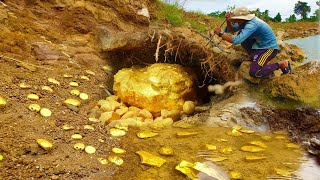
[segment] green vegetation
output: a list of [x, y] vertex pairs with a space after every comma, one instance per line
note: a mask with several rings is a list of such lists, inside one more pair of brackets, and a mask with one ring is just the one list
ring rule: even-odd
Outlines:
[[159, 9], [157, 16], [157, 20], [161, 22], [166, 22], [174, 26], [179, 27], [184, 26], [188, 26], [201, 32], [207, 32], [206, 28], [205, 17], [206, 15], [199, 12], [185, 12], [183, 8], [184, 3], [177, 0], [173, 3], [169, 1], [161, 2], [160, 0], [156, 3]]
[[307, 14], [311, 12], [311, 10], [310, 6], [307, 5], [307, 2], [304, 2], [298, 1], [298, 3], [296, 3], [294, 9], [294, 13], [298, 15], [301, 15], [302, 19], [302, 20], [306, 20], [307, 18]]

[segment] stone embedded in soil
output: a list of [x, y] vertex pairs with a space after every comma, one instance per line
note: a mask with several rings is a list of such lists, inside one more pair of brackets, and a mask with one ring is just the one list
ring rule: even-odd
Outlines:
[[144, 164], [152, 166], [161, 167], [166, 161], [166, 160], [162, 158], [147, 152], [142, 150], [135, 152], [140, 156], [141, 160], [141, 163]]
[[177, 137], [184, 137], [195, 136], [201, 133], [197, 132], [192, 132], [184, 131], [180, 131], [176, 133]]
[[52, 149], [53, 145], [52, 143], [44, 139], [38, 139], [36, 140], [38, 144], [38, 145], [44, 149], [44, 150], [48, 150]]
[[93, 123], [100, 122], [99, 119], [98, 119], [94, 117], [90, 117], [87, 119], [91, 122], [95, 122]]
[[184, 160], [180, 162], [175, 168], [177, 170], [188, 176], [191, 179], [197, 179], [197, 177], [193, 170], [190, 168], [194, 167], [194, 164], [191, 163]]
[[137, 136], [142, 139], [144, 139], [154, 137], [160, 134], [158, 133], [151, 132], [143, 131], [145, 132], [141, 132], [137, 133]]
[[161, 110], [161, 117], [165, 119], [166, 118], [170, 118], [174, 121], [176, 121], [180, 119], [180, 111], [178, 110], [169, 110], [171, 111], [167, 110]]
[[35, 94], [30, 94], [26, 97], [30, 100], [39, 100], [39, 96]]
[[40, 110], [40, 114], [45, 117], [48, 117], [52, 115], [52, 113], [49, 109], [45, 108], [43, 108]]
[[194, 102], [192, 101], [186, 101], [185, 103], [184, 101], [183, 108], [183, 112], [188, 115], [190, 115], [194, 113], [195, 109], [195, 107], [196, 107]]
[[300, 147], [300, 145], [292, 143], [287, 143], [286, 146], [287, 148], [292, 149], [299, 149]]
[[117, 137], [123, 136], [127, 133], [123, 130], [117, 129], [115, 128], [111, 128], [109, 132], [112, 136]]
[[74, 90], [76, 89], [70, 91], [71, 96], [72, 95], [79, 96], [80, 95], [80, 91], [78, 90]]
[[242, 149], [240, 150], [247, 152], [261, 152], [266, 150], [260, 147], [254, 146], [244, 146], [240, 148]]
[[89, 95], [85, 93], [80, 93], [79, 98], [80, 96], [80, 99], [84, 100], [88, 100], [89, 99]]
[[110, 112], [105, 112], [100, 115], [99, 120], [102, 124], [108, 124], [113, 121], [115, 120], [119, 120], [121, 118], [120, 115], [112, 111], [108, 111]]
[[143, 110], [140, 110], [137, 116], [138, 117], [140, 117], [148, 119], [153, 119], [153, 115], [146, 109], [141, 109]]
[[65, 104], [78, 107], [78, 105], [79, 107], [81, 103], [79, 103], [81, 102], [75, 99], [68, 99], [64, 101]]
[[30, 89], [31, 87], [32, 86], [25, 84], [27, 83], [20, 83], [19, 86], [21, 89]]
[[238, 130], [243, 133], [250, 134], [252, 134], [256, 131], [251, 130], [242, 129]]
[[243, 134], [241, 132], [235, 129], [231, 129], [233, 130], [231, 132], [227, 132], [228, 135], [238, 137], [236, 136], [240, 136]]
[[163, 146], [165, 147], [161, 147], [159, 151], [159, 154], [162, 155], [166, 156], [170, 156], [174, 155], [174, 152], [172, 148], [167, 146]]
[[48, 78], [48, 81], [53, 84], [58, 85], [60, 85], [60, 82], [53, 78]]
[[98, 160], [101, 164], [105, 165], [108, 164], [108, 160], [103, 158], [98, 158]]
[[112, 148], [112, 152], [116, 153], [117, 154], [124, 154], [126, 151], [124, 149], [118, 148]]
[[102, 68], [104, 71], [111, 72], [113, 71], [113, 68], [111, 66], [107, 65], [105, 66], [102, 67]]
[[94, 154], [96, 151], [95, 147], [91, 146], [86, 146], [85, 148], [85, 152], [89, 154]]
[[82, 135], [78, 134], [75, 134], [71, 135], [71, 138], [75, 140], [79, 140], [82, 139]]
[[35, 112], [39, 112], [41, 109], [40, 105], [36, 104], [30, 104], [28, 108], [29, 108], [30, 111]]
[[76, 143], [74, 146], [75, 151], [76, 150], [80, 150], [81, 151], [85, 149], [85, 144], [81, 143]]
[[119, 166], [123, 164], [124, 160], [123, 162], [123, 159], [117, 156], [110, 155], [109, 157], [108, 155], [108, 160], [113, 163]]
[[40, 88], [44, 91], [51, 92], [53, 92], [53, 89], [51, 87], [47, 86], [42, 86], [42, 88]]
[[72, 87], [78, 87], [80, 85], [76, 82], [71, 82], [68, 84]]
[[248, 155], [244, 158], [248, 161], [255, 161], [267, 159], [267, 157], [263, 156], [256, 156], [252, 155]]
[[4, 158], [2, 154], [1, 153], [0, 156], [0, 163]]

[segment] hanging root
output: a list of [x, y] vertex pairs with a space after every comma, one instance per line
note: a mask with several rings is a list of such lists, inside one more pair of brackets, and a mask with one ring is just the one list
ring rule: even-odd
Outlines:
[[156, 53], [155, 54], [155, 59], [157, 63], [159, 60], [159, 52], [161, 41], [162, 36], [160, 35], [159, 34], [159, 39], [157, 45]]

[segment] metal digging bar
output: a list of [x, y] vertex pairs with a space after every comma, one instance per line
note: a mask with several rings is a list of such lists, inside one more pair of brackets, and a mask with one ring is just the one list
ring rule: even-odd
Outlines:
[[215, 42], [213, 41], [214, 40], [209, 37], [195, 30], [191, 30], [194, 32], [200, 35], [206, 39], [210, 41], [209, 42], [213, 45], [217, 47], [222, 51], [224, 51], [222, 47]]

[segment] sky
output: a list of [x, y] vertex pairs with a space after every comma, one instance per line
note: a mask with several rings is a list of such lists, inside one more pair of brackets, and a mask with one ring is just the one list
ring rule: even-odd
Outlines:
[[[295, 4], [299, 1], [297, 0], [172, 0], [170, 1], [178, 2], [182, 3], [185, 10], [190, 11], [199, 11], [206, 14], [217, 11], [226, 11], [228, 6], [247, 6], [250, 10], [254, 10], [258, 8], [262, 11], [268, 9], [271, 17], [274, 17], [279, 11], [283, 19], [287, 18], [291, 15], [295, 13], [293, 12]], [[314, 11], [319, 7], [315, 4], [317, 0], [299, 0], [305, 3], [306, 1], [311, 8], [311, 12], [307, 16], [313, 15]], [[296, 15], [299, 20], [301, 17]]]

